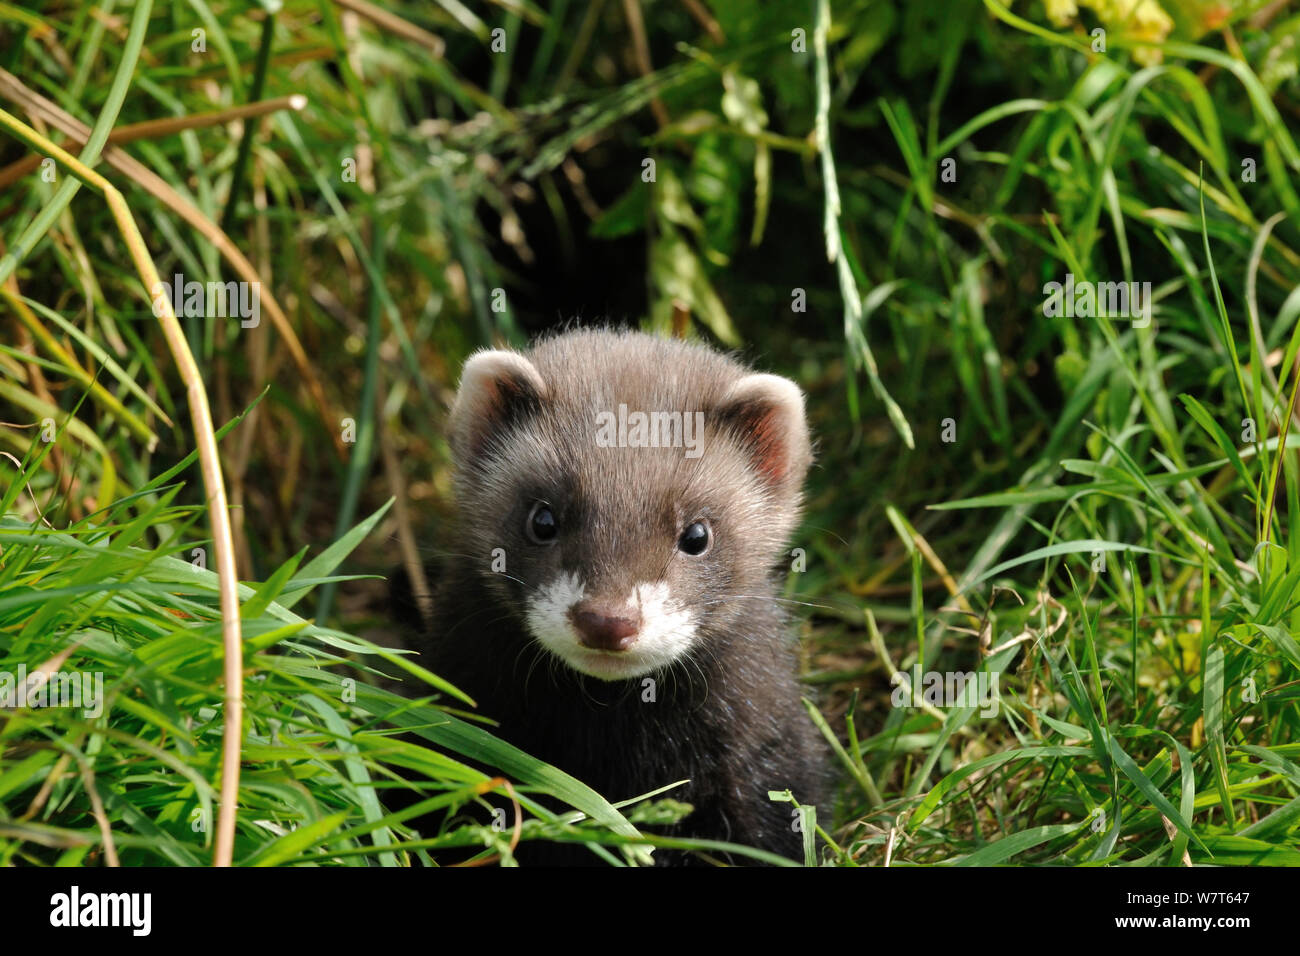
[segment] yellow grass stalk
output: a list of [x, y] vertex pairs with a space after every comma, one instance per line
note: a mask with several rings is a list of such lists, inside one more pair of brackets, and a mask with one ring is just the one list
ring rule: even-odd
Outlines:
[[[345, 459], [347, 450], [335, 425], [339, 417], [331, 412], [323, 387], [294, 329], [266, 283], [233, 241], [199, 209], [173, 189], [166, 181], [118, 147], [108, 146], [103, 153], [103, 161], [129, 178], [172, 210], [212, 243], [239, 277], [257, 289], [262, 305], [282, 339], [299, 374], [312, 396], [322, 419], [329, 427], [338, 456]], [[65, 134], [84, 142], [91, 135], [88, 127], [52, 102], [31, 90], [11, 73], [0, 67], [0, 94], [19, 104], [27, 111]]]
[[219, 588], [224, 654], [225, 697], [222, 775], [213, 862], [219, 867], [232, 864], [235, 815], [238, 796], [242, 734], [242, 642], [234, 551], [225, 489], [207, 395], [197, 366], [133, 215], [121, 192], [104, 177], [4, 110], [0, 110], [0, 128], [52, 159], [73, 176], [104, 197], [152, 303], [170, 351], [186, 387], [214, 544]]
[[[188, 130], [206, 128], [238, 120], [254, 118], [285, 109], [300, 111], [307, 105], [306, 97], [300, 94], [293, 94], [235, 107], [178, 117], [167, 117], [130, 124], [112, 129], [106, 143], [117, 145], [143, 139], [155, 139]], [[0, 188], [5, 188], [38, 168], [43, 156], [33, 153], [0, 169]], [[72, 139], [84, 142], [86, 137], [73, 134]]]

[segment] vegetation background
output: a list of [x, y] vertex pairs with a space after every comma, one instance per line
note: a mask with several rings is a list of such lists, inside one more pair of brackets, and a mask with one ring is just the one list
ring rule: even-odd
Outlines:
[[[1294, 3], [1211, 0], [799, 0], [591, 0], [401, 3], [62, 0], [0, 9], [0, 670], [103, 672], [105, 709], [0, 709], [0, 864], [408, 864], [443, 846], [479, 848], [478, 862], [509, 862], [520, 839], [580, 840], [613, 865], [643, 862], [657, 824], [683, 813], [669, 791], [621, 805], [498, 741], [466, 701], [393, 646], [381, 574], [420, 563], [449, 510], [446, 410], [465, 356], [575, 320], [624, 322], [733, 348], [804, 385], [820, 450], [787, 597], [799, 603], [811, 716], [833, 742], [845, 782], [801, 861], [843, 865], [1300, 863], [1300, 484], [1294, 435], [1300, 228], [1295, 119], [1300, 110], [1300, 11]], [[242, 738], [227, 737], [220, 592], [191, 404], [203, 383], [218, 436], [240, 586]], [[150, 297], [149, 267], [166, 280], [261, 283], [257, 326], [196, 309], [169, 334]], [[1047, 314], [1045, 284], [1073, 281], [1151, 283], [1153, 321]], [[910, 707], [898, 673], [979, 671], [1000, 677], [998, 714], [929, 697]], [[496, 828], [463, 811], [495, 790], [514, 800], [515, 816]], [[398, 676], [428, 695], [406, 702], [389, 689]], [[233, 795], [227, 739], [240, 742], [237, 800]]]

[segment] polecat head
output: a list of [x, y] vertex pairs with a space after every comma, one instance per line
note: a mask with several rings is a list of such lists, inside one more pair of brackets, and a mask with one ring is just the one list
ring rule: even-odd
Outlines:
[[755, 601], [771, 599], [769, 575], [796, 523], [811, 450], [800, 389], [789, 380], [751, 370], [705, 347], [636, 333], [585, 330], [543, 340], [528, 353], [481, 351], [466, 362], [450, 421], [462, 539], [458, 550], [474, 555], [492, 593], [516, 614], [532, 637], [574, 670], [606, 681], [638, 677], [666, 667], [692, 653], [706, 653], [710, 636], [737, 626]]

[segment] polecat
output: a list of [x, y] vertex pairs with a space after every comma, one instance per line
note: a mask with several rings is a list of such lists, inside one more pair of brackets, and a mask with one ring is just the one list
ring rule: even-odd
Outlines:
[[[481, 351], [467, 360], [449, 421], [459, 523], [436, 589], [432, 625], [420, 641], [421, 663], [472, 695], [483, 713], [498, 720], [500, 737], [570, 773], [616, 802], [686, 778], [689, 784], [668, 794], [695, 807], [672, 833], [749, 844], [799, 859], [801, 843], [789, 804], [770, 801], [768, 791], [790, 789], [801, 803], [824, 806], [825, 763], [820, 740], [801, 705], [788, 624], [778, 602], [776, 568], [798, 519], [804, 478], [812, 457], [801, 390], [786, 378], [758, 373], [706, 347], [632, 332], [581, 330], [542, 339], [529, 352]], [[585, 848], [525, 843], [517, 851], [520, 862], [597, 862]], [[656, 860], [691, 862], [659, 850]]]

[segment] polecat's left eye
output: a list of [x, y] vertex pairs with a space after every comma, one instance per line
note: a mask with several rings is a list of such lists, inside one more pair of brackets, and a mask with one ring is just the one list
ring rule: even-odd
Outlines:
[[688, 555], [697, 556], [703, 553], [708, 549], [711, 539], [710, 527], [705, 523], [697, 521], [691, 524], [682, 532], [677, 544], [679, 550]]
[[528, 535], [535, 543], [546, 544], [554, 540], [558, 531], [556, 520], [550, 507], [547, 503], [539, 501], [534, 504], [526, 522], [526, 530]]

